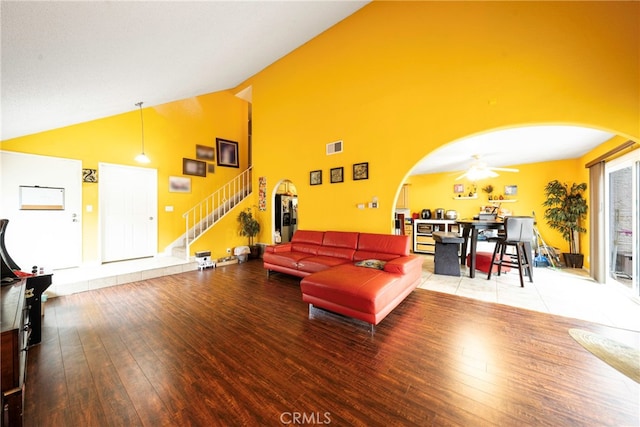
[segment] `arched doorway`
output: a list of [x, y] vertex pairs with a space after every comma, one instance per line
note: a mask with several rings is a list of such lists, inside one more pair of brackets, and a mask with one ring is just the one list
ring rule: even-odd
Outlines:
[[285, 243], [290, 241], [298, 226], [298, 205], [297, 190], [292, 181], [285, 179], [278, 183], [275, 188], [273, 203], [273, 231], [274, 239], [277, 243], [279, 237], [280, 242]]

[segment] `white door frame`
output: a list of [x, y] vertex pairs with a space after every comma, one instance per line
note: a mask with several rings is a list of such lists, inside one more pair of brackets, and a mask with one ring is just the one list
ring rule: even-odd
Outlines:
[[[10, 220], [6, 236], [6, 245], [10, 255], [23, 271], [30, 272], [33, 265], [38, 265], [46, 270], [79, 267], [82, 262], [82, 164], [81, 160], [0, 150], [1, 182], [0, 215]], [[19, 207], [20, 197], [20, 186], [33, 187], [51, 187], [63, 189], [64, 199], [62, 210], [23, 210]]]
[[[152, 222], [149, 235], [149, 248], [153, 247], [152, 252], [142, 257], [157, 256], [158, 225], [157, 169], [106, 163], [101, 162], [99, 165], [99, 207], [100, 205], [98, 220], [98, 258], [100, 263], [106, 262], [104, 253], [105, 213], [107, 208], [111, 202], [103, 188], [110, 184], [108, 180], [108, 174], [104, 174], [100, 173], [106, 169], [116, 170], [119, 169], [142, 173], [153, 182], [153, 188], [149, 188], [145, 196], [151, 196], [149, 204], [147, 206], [148, 212], [148, 216]], [[137, 256], [133, 258], [141, 258]], [[105, 175], [107, 179], [105, 182]]]
[[632, 174], [632, 187], [631, 196], [633, 197], [632, 208], [632, 218], [636, 218], [632, 223], [632, 234], [635, 238], [635, 244], [632, 245], [632, 292], [635, 297], [640, 296], [640, 285], [638, 281], [639, 270], [638, 266], [640, 263], [638, 259], [639, 254], [637, 241], [640, 231], [638, 216], [640, 213], [640, 202], [639, 198], [640, 190], [638, 186], [640, 171], [638, 165], [640, 162], [640, 150], [636, 150], [621, 157], [605, 163], [605, 198], [604, 202], [605, 222], [605, 235], [606, 273], [606, 277], [607, 283], [618, 283], [610, 274], [612, 269], [611, 262], [611, 254], [613, 249], [610, 244], [611, 237], [610, 234], [611, 219], [609, 214], [610, 210], [610, 191], [609, 183], [611, 173], [631, 166]]

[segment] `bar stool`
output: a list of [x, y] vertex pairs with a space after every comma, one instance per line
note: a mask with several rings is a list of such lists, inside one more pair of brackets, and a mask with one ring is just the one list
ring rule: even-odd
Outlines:
[[461, 276], [459, 257], [458, 253], [460, 244], [465, 240], [456, 233], [450, 232], [433, 232], [432, 237], [436, 243], [435, 244], [434, 267], [434, 273], [437, 274], [455, 276]]
[[[533, 234], [534, 218], [523, 216], [507, 216], [504, 222], [505, 236], [501, 239], [497, 240], [487, 278], [488, 281], [492, 276], [493, 265], [498, 265], [497, 275], [500, 276], [502, 266], [517, 267], [519, 272], [521, 287], [524, 287], [523, 268], [529, 277], [529, 281], [533, 283], [533, 273], [531, 261], [531, 242], [533, 238]], [[510, 254], [505, 251], [510, 246], [515, 247], [516, 254]]]

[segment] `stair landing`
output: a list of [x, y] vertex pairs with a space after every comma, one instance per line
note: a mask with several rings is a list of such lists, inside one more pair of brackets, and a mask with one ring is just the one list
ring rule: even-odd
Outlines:
[[194, 261], [188, 261], [183, 258], [164, 256], [160, 256], [95, 265], [90, 265], [53, 271], [52, 284], [45, 293], [50, 297], [65, 295], [92, 290], [169, 275], [181, 273], [198, 269], [198, 264]]

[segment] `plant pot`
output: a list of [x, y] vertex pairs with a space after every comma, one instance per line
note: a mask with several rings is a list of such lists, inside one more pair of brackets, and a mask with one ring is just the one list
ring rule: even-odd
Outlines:
[[565, 263], [566, 266], [572, 268], [581, 268], [583, 267], [584, 255], [582, 254], [563, 253], [563, 256]]
[[254, 246], [250, 246], [250, 250], [249, 259], [256, 259], [260, 258], [261, 252], [261, 247], [258, 245], [252, 245]]

